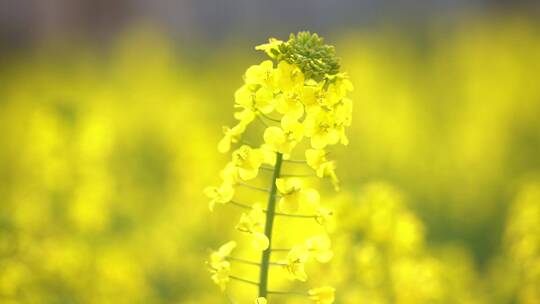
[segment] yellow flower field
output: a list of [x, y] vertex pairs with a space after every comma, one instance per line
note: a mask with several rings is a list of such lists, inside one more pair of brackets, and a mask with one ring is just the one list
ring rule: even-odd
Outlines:
[[[309, 111], [307, 96], [302, 104], [280, 100], [276, 107], [269, 102], [275, 89], [265, 76], [272, 72], [295, 76], [293, 65], [275, 65], [249, 41], [240, 40], [194, 52], [193, 46], [177, 44], [165, 34], [148, 28], [134, 28], [117, 37], [110, 48], [87, 43], [49, 43], [28, 51], [5, 53], [0, 68], [0, 292], [0, 303], [255, 303], [258, 287], [228, 278], [227, 273], [231, 265], [235, 276], [257, 282], [260, 268], [226, 259], [229, 254], [258, 262], [269, 241], [263, 232], [268, 193], [230, 186], [228, 179], [259, 181], [255, 186], [268, 188], [272, 174], [258, 169], [276, 161], [261, 149], [242, 148], [233, 152], [240, 142], [239, 136], [258, 147], [263, 143], [286, 157], [298, 143], [308, 163], [283, 162], [283, 171], [295, 175], [313, 174], [313, 179], [278, 178], [275, 188], [277, 212], [296, 212], [306, 201], [313, 205], [311, 220], [275, 216], [272, 244], [305, 244], [292, 251], [277, 251], [271, 256], [284, 265], [271, 266], [268, 284], [275, 290], [306, 290], [304, 296], [271, 294], [257, 303], [422, 303], [540, 303], [540, 38], [537, 24], [515, 18], [471, 21], [450, 32], [436, 29], [420, 37], [410, 37], [397, 30], [325, 33], [325, 41], [332, 43], [352, 89], [342, 89], [352, 101], [352, 120], [346, 114], [348, 108], [331, 112], [344, 128], [328, 132], [323, 123], [328, 117], [315, 115], [303, 125], [290, 124], [286, 130], [258, 124], [250, 110], [252, 102], [270, 118], [277, 113], [294, 121]], [[280, 91], [312, 89], [301, 80], [281, 76]], [[245, 201], [263, 204], [249, 210], [229, 206], [234, 190]], [[231, 161], [235, 171], [218, 174]], [[249, 132], [235, 123], [250, 120]], [[205, 261], [217, 267], [211, 274]], [[305, 70], [301, 77], [318, 77]], [[298, 133], [307, 134], [301, 146]], [[267, 51], [274, 46], [270, 43], [260, 48]], [[269, 38], [260, 37], [259, 45]]]

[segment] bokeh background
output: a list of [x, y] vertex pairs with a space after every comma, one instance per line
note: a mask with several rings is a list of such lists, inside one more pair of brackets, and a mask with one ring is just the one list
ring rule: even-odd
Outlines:
[[[202, 188], [218, 182], [218, 173], [228, 159], [215, 150], [223, 126], [233, 123], [233, 93], [242, 83], [243, 70], [265, 58], [253, 48], [270, 37], [285, 39], [291, 31], [308, 30], [320, 33], [336, 47], [344, 71], [348, 72], [355, 87], [353, 125], [348, 131], [351, 145], [331, 150], [343, 188], [338, 194], [323, 185], [323, 202], [337, 211], [336, 227], [332, 234], [336, 256], [328, 266], [309, 265], [310, 285], [330, 284], [337, 288], [337, 303], [540, 303], [540, 34], [538, 5], [531, 1], [221, 1], [66, 0], [34, 1], [3, 0], [0, 9], [0, 303], [252, 303], [256, 290], [233, 282], [225, 295], [212, 283], [204, 264], [208, 251], [239, 235], [233, 230], [240, 212], [223, 207], [210, 214]], [[307, 227], [277, 223], [278, 234], [294, 237]], [[306, 303], [305, 299], [274, 298], [272, 303]], [[255, 269], [236, 269], [245, 277], [257, 278]], [[305, 288], [276, 279], [278, 288]]]

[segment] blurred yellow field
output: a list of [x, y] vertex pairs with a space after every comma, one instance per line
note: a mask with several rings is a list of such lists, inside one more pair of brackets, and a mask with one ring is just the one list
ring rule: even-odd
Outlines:
[[[245, 69], [266, 59], [250, 42], [240, 39], [200, 51], [198, 59], [184, 46], [157, 30], [141, 27], [120, 34], [109, 49], [90, 44], [43, 44], [33, 50], [7, 54], [0, 68], [0, 281], [0, 303], [254, 303], [258, 288], [233, 281], [229, 282], [224, 293], [213, 284], [205, 263], [211, 250], [234, 238], [239, 244], [235, 252], [247, 259], [260, 260], [260, 254], [247, 249], [250, 238], [234, 229], [242, 210], [219, 205], [210, 213], [204, 187], [219, 184], [219, 173], [230, 157], [217, 152], [223, 125], [234, 125], [234, 92], [241, 86]], [[336, 160], [336, 172], [341, 182], [339, 193], [325, 180], [308, 181], [321, 192], [322, 202], [336, 211], [329, 228], [334, 255], [330, 263], [306, 265], [310, 287], [328, 285], [336, 287], [336, 303], [540, 303], [540, 41], [537, 24], [519, 19], [504, 18], [471, 22], [450, 32], [433, 30], [420, 44], [396, 30], [343, 32], [324, 35], [333, 45], [355, 89], [348, 94], [353, 102], [352, 123], [345, 131], [351, 143], [330, 148], [329, 158]], [[276, 218], [273, 242], [280, 244], [301, 240], [322, 228], [316, 223]], [[272, 268], [269, 284], [279, 290], [305, 290], [305, 283], [287, 280], [286, 272]], [[235, 265], [235, 274], [257, 281], [259, 269], [250, 265]], [[311, 303], [304, 297], [270, 295], [268, 303]], [[241, 194], [246, 201], [266, 203], [267, 194], [244, 190]], [[254, 133], [247, 133], [247, 140], [261, 144], [263, 126], [253, 123]], [[299, 174], [310, 172], [309, 168], [286, 163], [284, 171]], [[270, 174], [260, 172], [262, 187]]]

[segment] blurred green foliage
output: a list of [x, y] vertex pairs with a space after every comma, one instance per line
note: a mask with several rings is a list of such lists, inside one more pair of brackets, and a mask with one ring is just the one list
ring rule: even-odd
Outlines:
[[[240, 213], [225, 208], [209, 214], [202, 188], [218, 179], [216, 174], [226, 161], [215, 151], [222, 124], [231, 124], [233, 91], [242, 83], [240, 75], [246, 67], [261, 60], [251, 46], [239, 42], [216, 53], [205, 52], [204, 60], [190, 60], [181, 47], [153, 31], [133, 30], [106, 51], [87, 46], [48, 46], [10, 57], [0, 70], [0, 215], [0, 303], [227, 303], [227, 299], [211, 282], [204, 265], [208, 248], [215, 248], [228, 238]], [[350, 146], [332, 151], [343, 184], [341, 194], [325, 193], [339, 212], [333, 237], [336, 257], [321, 269], [309, 269], [311, 280], [330, 283], [337, 288], [337, 303], [540, 303], [540, 90], [540, 38], [534, 24], [518, 20], [468, 22], [462, 28], [447, 32], [433, 30], [421, 43], [394, 31], [346, 33], [334, 39], [342, 65], [354, 84], [354, 120], [349, 132]], [[228, 297], [254, 299], [255, 290], [231, 284]], [[305, 303], [304, 299], [292, 299], [286, 303]], [[253, 276], [253, 269], [245, 269], [245, 277]]]

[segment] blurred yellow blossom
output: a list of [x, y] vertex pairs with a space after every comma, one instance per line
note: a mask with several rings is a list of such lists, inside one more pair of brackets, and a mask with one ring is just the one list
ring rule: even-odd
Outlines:
[[232, 159], [231, 163], [234, 169], [233, 174], [243, 180], [249, 180], [255, 178], [264, 159], [264, 155], [261, 151], [257, 149], [253, 149], [246, 145], [243, 145], [232, 153]]
[[296, 245], [288, 252], [284, 268], [286, 269], [290, 279], [292, 280], [307, 281], [307, 275], [305, 271], [305, 264], [309, 257], [309, 252], [308, 248], [304, 245]]
[[267, 298], [261, 297], [259, 297], [255, 299], [255, 304], [266, 304], [268, 303], [266, 299]]
[[245, 122], [240, 122], [240, 123], [233, 127], [234, 128], [223, 127], [224, 136], [222, 140], [218, 143], [218, 151], [222, 153], [226, 153], [227, 152], [231, 149], [231, 145], [235, 143], [239, 142], [241, 136], [245, 130], [246, 126]]
[[310, 297], [315, 303], [320, 304], [331, 304], [334, 302], [335, 298], [335, 288], [327, 286], [323, 287], [315, 288], [309, 290], [309, 293], [308, 291]]
[[269, 57], [274, 58], [276, 54], [274, 53], [283, 42], [283, 41], [280, 40], [275, 38], [270, 38], [268, 43], [259, 45], [254, 48], [257, 50], [261, 50], [265, 52]]
[[326, 235], [318, 235], [307, 239], [305, 243], [310, 255], [314, 257], [318, 261], [322, 263], [326, 263], [331, 260], [333, 256], [333, 252], [331, 248], [331, 242], [330, 238]]
[[236, 227], [236, 229], [242, 232], [250, 234], [253, 238], [252, 243], [253, 247], [258, 251], [262, 251], [268, 248], [269, 244], [269, 239], [262, 231], [264, 228], [264, 215], [262, 207], [260, 203], [254, 203], [249, 213], [242, 213], [240, 220]]
[[212, 274], [212, 280], [222, 289], [220, 290], [225, 290], [226, 286], [230, 279], [230, 262], [226, 259], [231, 253], [233, 249], [237, 246], [236, 242], [231, 241], [221, 246], [218, 250], [211, 253], [210, 255], [210, 259], [208, 262], [209, 269]]
[[212, 212], [216, 203], [225, 204], [231, 201], [235, 193], [234, 189], [231, 185], [227, 183], [223, 183], [220, 187], [206, 187], [204, 190], [205, 195], [211, 199], [209, 203], [209, 208]]
[[317, 204], [319, 199], [318, 193], [313, 189], [305, 189], [303, 185], [302, 180], [298, 178], [280, 178], [276, 180], [276, 185], [281, 197], [279, 201], [279, 207], [282, 211], [291, 213], [297, 211], [301, 205], [306, 204]]

